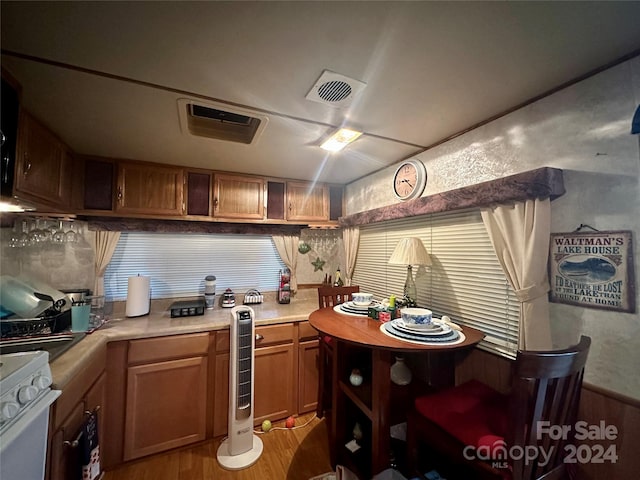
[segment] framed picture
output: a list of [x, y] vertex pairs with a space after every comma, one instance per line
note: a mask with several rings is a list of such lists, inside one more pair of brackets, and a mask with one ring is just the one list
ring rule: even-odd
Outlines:
[[634, 313], [636, 309], [635, 302], [635, 281], [633, 257], [632, 231], [597, 231], [589, 232], [551, 233], [549, 265], [550, 302], [571, 304], [589, 308], [593, 308]]

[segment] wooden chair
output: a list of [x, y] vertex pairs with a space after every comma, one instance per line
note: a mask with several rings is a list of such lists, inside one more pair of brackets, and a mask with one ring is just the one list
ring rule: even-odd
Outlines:
[[[319, 341], [318, 389], [317, 414], [318, 418], [322, 418], [331, 405], [331, 370], [333, 350], [331, 337], [321, 335]], [[319, 308], [332, 307], [351, 300], [353, 293], [359, 292], [359, 286], [350, 286], [334, 287], [329, 286], [318, 288], [318, 300]]]
[[[578, 344], [565, 350], [553, 351], [519, 351], [515, 362], [511, 390], [508, 395], [503, 395], [475, 380], [429, 395], [415, 399], [414, 408], [409, 414], [407, 437], [408, 461], [410, 473], [418, 473], [418, 455], [423, 453], [423, 458], [431, 456], [432, 465], [421, 465], [427, 468], [436, 468], [448, 478], [463, 478], [525, 480], [548, 480], [565, 478], [567, 474], [564, 458], [567, 453], [564, 447], [573, 440], [571, 434], [565, 436], [549, 434], [548, 427], [565, 426], [574, 431], [581, 390], [584, 369], [591, 341], [590, 337], [582, 336]], [[520, 451], [541, 452], [553, 452], [546, 463], [541, 455], [534, 459], [517, 458]]]

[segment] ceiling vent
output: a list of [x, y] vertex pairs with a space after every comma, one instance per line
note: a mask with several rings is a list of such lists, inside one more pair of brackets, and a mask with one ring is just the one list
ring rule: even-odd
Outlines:
[[366, 83], [326, 70], [325, 70], [306, 96], [305, 98], [312, 101], [335, 107], [344, 107], [350, 105], [355, 97], [366, 85]]
[[230, 108], [226, 105], [185, 99], [178, 99], [178, 106], [180, 123], [183, 133], [215, 139], [247, 144], [251, 144], [256, 141], [266, 125], [268, 118], [240, 108]]

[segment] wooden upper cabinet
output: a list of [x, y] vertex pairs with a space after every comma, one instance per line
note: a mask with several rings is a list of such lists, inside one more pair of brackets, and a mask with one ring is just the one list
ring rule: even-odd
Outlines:
[[237, 219], [260, 220], [264, 219], [264, 201], [265, 179], [258, 177], [236, 175], [218, 174], [216, 173], [214, 177], [214, 200], [213, 198], [214, 212], [212, 216], [222, 218]]
[[293, 221], [316, 221], [325, 222], [329, 220], [329, 212], [328, 189], [327, 185], [308, 182], [296, 182], [290, 181], [286, 183], [286, 220]]
[[202, 216], [207, 217], [211, 216], [211, 193], [213, 173], [206, 171], [192, 171], [190, 170], [186, 172], [186, 216]]
[[113, 211], [114, 195], [114, 186], [116, 171], [115, 161], [109, 159], [95, 158], [84, 158], [84, 169], [83, 202], [82, 206], [84, 210]]
[[116, 197], [116, 212], [125, 214], [178, 215], [183, 215], [183, 172], [182, 168], [150, 163], [126, 162], [120, 162], [118, 166], [118, 179]]
[[15, 194], [21, 194], [31, 200], [59, 207], [65, 207], [69, 205], [71, 194], [72, 157], [70, 149], [49, 130], [26, 111], [22, 109], [20, 113], [17, 147], [16, 149]]

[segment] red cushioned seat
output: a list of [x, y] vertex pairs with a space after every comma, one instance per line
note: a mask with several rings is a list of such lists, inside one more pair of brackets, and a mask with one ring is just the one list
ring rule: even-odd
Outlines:
[[[542, 421], [557, 426], [573, 426], [576, 421], [584, 371], [591, 341], [589, 337], [582, 336], [579, 343], [562, 350], [544, 351], [531, 351], [519, 350], [512, 368], [511, 390], [508, 397], [477, 381], [473, 381], [416, 399], [407, 419], [407, 469], [412, 475], [422, 471], [420, 466], [435, 466], [449, 478], [459, 478], [479, 480], [544, 480], [566, 478], [570, 467], [565, 461], [567, 453], [566, 447], [573, 439], [559, 436], [533, 434]], [[542, 453], [542, 449], [549, 454], [531, 457], [521, 453], [525, 451]]]
[[415, 400], [415, 408], [419, 413], [439, 426], [465, 445], [470, 445], [476, 447], [488, 447], [492, 453], [495, 448], [503, 446], [508, 420], [507, 397], [476, 380], [472, 380], [459, 386], [450, 388], [434, 394], [420, 397]]

